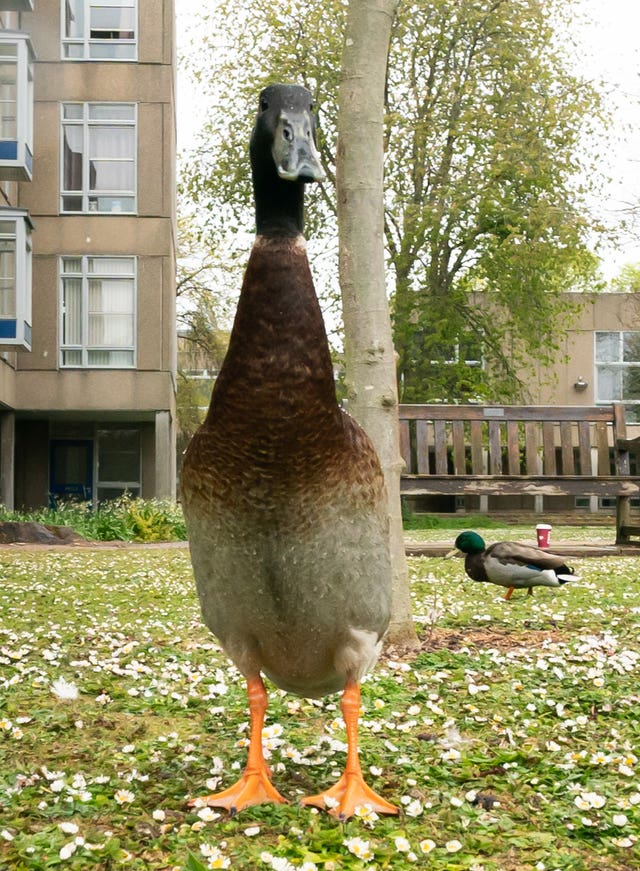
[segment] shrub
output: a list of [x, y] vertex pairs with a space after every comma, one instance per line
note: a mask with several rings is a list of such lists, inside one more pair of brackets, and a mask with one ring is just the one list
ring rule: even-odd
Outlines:
[[55, 507], [38, 509], [31, 512], [20, 512], [8, 511], [0, 505], [0, 521], [32, 521], [44, 524], [70, 527], [86, 539], [97, 541], [136, 541], [145, 542], [186, 540], [186, 530], [180, 505], [168, 500], [145, 500], [126, 495], [104, 503], [95, 511], [90, 503], [71, 500], [59, 502]]

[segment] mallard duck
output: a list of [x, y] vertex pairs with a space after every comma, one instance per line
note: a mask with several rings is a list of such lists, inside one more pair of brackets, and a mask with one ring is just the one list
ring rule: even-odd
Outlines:
[[575, 578], [574, 570], [567, 566], [565, 562], [566, 557], [560, 556], [538, 547], [509, 541], [497, 542], [485, 548], [485, 542], [478, 533], [471, 531], [464, 531], [456, 538], [455, 547], [447, 556], [465, 553], [465, 572], [474, 581], [491, 583], [508, 588], [505, 599], [509, 600], [515, 589], [527, 589], [530, 596], [535, 586], [558, 587]]
[[331, 359], [321, 312], [314, 289], [302, 233], [304, 186], [323, 177], [315, 142], [315, 123], [310, 92], [300, 86], [272, 85], [262, 91], [250, 146], [257, 233], [247, 266], [227, 354], [215, 384], [207, 417], [186, 451], [181, 472], [181, 490], [195, 580], [204, 620], [246, 680], [250, 714], [250, 741], [247, 764], [238, 782], [221, 792], [191, 802], [226, 808], [232, 813], [264, 801], [286, 801], [273, 785], [263, 756], [261, 736], [268, 699], [263, 674], [283, 690], [310, 698], [342, 691], [341, 708], [347, 730], [348, 748], [345, 771], [335, 786], [302, 800], [343, 819], [352, 815], [358, 805], [368, 804], [377, 812], [396, 814], [398, 809], [376, 794], [364, 781], [358, 757], [358, 724], [361, 678], [375, 664], [389, 619], [391, 596], [387, 514], [384, 481], [377, 455], [366, 433], [337, 405]]

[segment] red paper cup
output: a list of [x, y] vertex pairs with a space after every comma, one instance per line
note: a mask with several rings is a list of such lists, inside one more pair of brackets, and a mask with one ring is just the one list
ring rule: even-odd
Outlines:
[[552, 527], [548, 524], [537, 524], [536, 527], [537, 543], [540, 548], [548, 548], [550, 543], [550, 534]]

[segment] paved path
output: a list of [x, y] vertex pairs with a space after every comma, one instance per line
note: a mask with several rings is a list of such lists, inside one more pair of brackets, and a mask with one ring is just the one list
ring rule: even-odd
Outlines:
[[[573, 542], [554, 542], [548, 551], [566, 556], [587, 557], [618, 556], [640, 556], [640, 546], [635, 544], [623, 546], [612, 544], [597, 543], [592, 545]], [[405, 541], [405, 549], [408, 556], [422, 556], [439, 557], [445, 555], [453, 549], [452, 541], [444, 542], [423, 542]]]
[[[0, 551], [64, 551], [81, 549], [148, 550], [175, 549], [188, 549], [188, 543], [184, 541], [139, 543], [140, 542], [113, 541], [109, 542], [79, 541], [68, 544], [41, 544], [18, 542], [0, 545]], [[573, 542], [554, 542], [549, 551], [567, 556], [584, 557], [623, 556], [640, 556], [640, 545], [621, 546], [613, 544], [597, 543], [592, 545]], [[444, 541], [421, 542], [408, 540], [404, 542], [407, 556], [443, 557], [453, 549], [452, 540]]]

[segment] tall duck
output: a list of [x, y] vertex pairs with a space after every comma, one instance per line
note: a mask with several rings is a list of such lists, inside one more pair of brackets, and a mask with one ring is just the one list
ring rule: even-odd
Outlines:
[[207, 417], [187, 449], [181, 472], [182, 497], [196, 584], [204, 620], [246, 680], [250, 714], [250, 740], [247, 764], [238, 782], [221, 792], [192, 801], [237, 811], [262, 801], [285, 802], [272, 783], [260, 741], [268, 701], [263, 674], [283, 690], [309, 698], [342, 691], [341, 705], [348, 741], [346, 768], [337, 784], [302, 801], [325, 809], [342, 820], [352, 815], [358, 805], [368, 804], [377, 812], [394, 814], [398, 811], [364, 782], [358, 756], [358, 724], [361, 678], [375, 664], [390, 615], [390, 570], [384, 481], [376, 453], [367, 435], [337, 404], [327, 338], [308, 263], [303, 230], [304, 186], [324, 178], [315, 144], [315, 122], [310, 92], [297, 85], [271, 85], [262, 91], [250, 146], [257, 233], [247, 266], [227, 355], [215, 385]]

